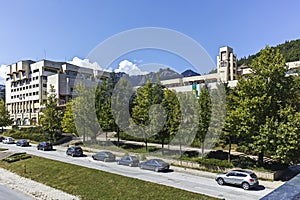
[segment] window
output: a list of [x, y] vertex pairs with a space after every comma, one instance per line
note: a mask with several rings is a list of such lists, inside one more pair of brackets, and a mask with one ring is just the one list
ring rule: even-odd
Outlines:
[[43, 88], [44, 86], [46, 89], [47, 85], [48, 84], [43, 84]]
[[47, 76], [42, 76], [42, 80], [47, 80]]
[[39, 69], [35, 69], [34, 71], [33, 69], [33, 73], [39, 72]]

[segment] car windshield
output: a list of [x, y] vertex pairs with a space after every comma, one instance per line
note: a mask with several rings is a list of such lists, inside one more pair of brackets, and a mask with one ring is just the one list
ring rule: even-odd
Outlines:
[[160, 164], [164, 164], [166, 163], [162, 160], [155, 160]]
[[138, 160], [137, 157], [133, 156], [132, 157], [131, 156], [132, 160]]

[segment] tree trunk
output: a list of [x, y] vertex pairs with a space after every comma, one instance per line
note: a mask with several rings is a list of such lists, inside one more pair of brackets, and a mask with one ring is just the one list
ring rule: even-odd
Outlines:
[[182, 152], [181, 139], [179, 139], [180, 150], [179, 154], [180, 152], [180, 158], [182, 156]]
[[264, 162], [263, 164], [264, 151], [262, 150], [258, 155], [258, 164], [259, 166], [263, 166]]
[[148, 142], [146, 137], [145, 141], [146, 151], [148, 151], [148, 147], [147, 144]]
[[117, 145], [119, 148], [120, 144], [120, 136], [119, 132], [120, 134], [120, 129], [118, 127], [117, 132]]
[[164, 155], [164, 137], [162, 135], [162, 155]]
[[231, 139], [229, 136], [229, 144], [228, 157], [228, 162], [231, 162]]
[[202, 140], [201, 145], [201, 157], [204, 158], [204, 140]]

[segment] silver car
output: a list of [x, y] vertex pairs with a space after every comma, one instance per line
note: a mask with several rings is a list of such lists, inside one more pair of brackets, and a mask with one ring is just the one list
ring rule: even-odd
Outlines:
[[251, 171], [245, 170], [234, 170], [227, 173], [218, 174], [215, 179], [219, 185], [228, 184], [239, 185], [245, 190], [247, 190], [253, 187], [254, 187], [258, 186], [259, 182], [257, 177], [255, 173]]

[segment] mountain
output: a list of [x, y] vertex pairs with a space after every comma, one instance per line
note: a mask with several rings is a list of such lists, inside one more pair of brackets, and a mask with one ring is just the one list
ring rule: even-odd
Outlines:
[[201, 75], [200, 74], [193, 71], [189, 69], [187, 70], [186, 70], [180, 74], [184, 77], [197, 76]]
[[[277, 49], [282, 53], [286, 60], [286, 62], [299, 61], [300, 59], [300, 39], [298, 39], [296, 40], [286, 41], [285, 43], [277, 45], [277, 46], [273, 47], [276, 51]], [[252, 62], [253, 59], [259, 56], [259, 53], [257, 53], [253, 55], [249, 55], [247, 58], [245, 57], [238, 60], [238, 66], [245, 65], [249, 66]]]
[[159, 69], [159, 71], [157, 72], [150, 72], [149, 74], [145, 75], [136, 75], [130, 76], [127, 74], [123, 72], [116, 73], [117, 79], [117, 80], [122, 77], [126, 78], [131, 84], [133, 86], [141, 86], [145, 84], [148, 78], [151, 82], [157, 82], [157, 75], [159, 76], [159, 80], [166, 80], [170, 79], [181, 78], [182, 76], [182, 75], [168, 68], [165, 69]]

